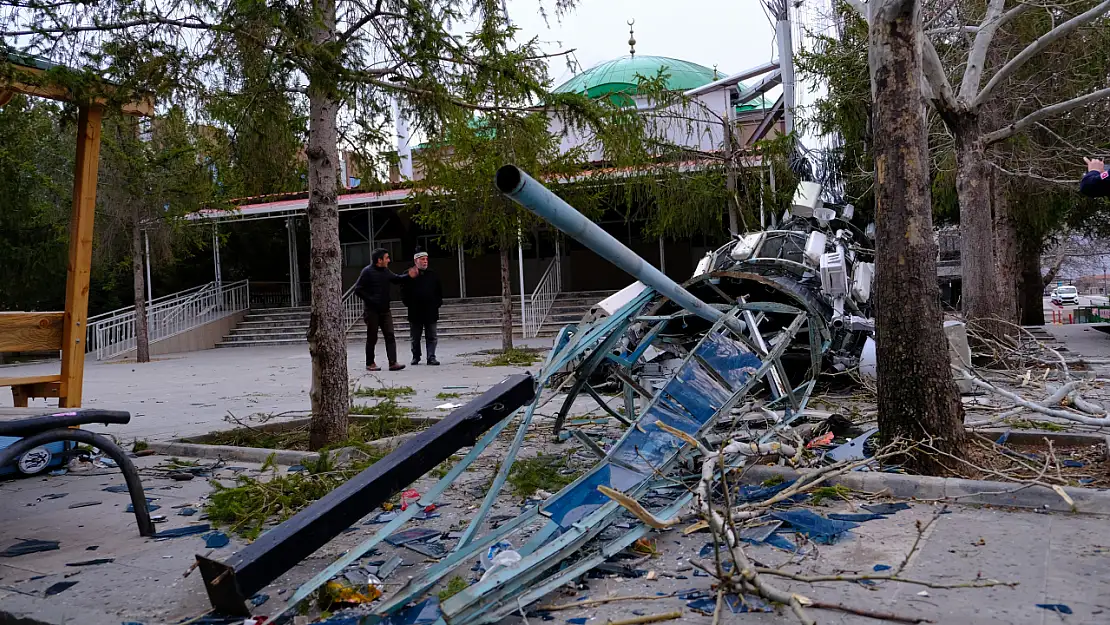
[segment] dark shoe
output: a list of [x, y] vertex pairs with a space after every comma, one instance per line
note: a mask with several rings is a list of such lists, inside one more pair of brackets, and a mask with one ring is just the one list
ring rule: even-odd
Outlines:
[[[419, 356], [415, 357], [414, 357], [410, 364], [416, 366], [414, 365], [419, 365], [421, 361], [421, 359]], [[429, 363], [430, 365], [430, 360]]]
[[428, 365], [432, 366], [436, 366], [440, 365], [440, 362], [434, 358], [430, 357], [427, 362]]
[[407, 365], [396, 363], [394, 363], [389, 366], [389, 370], [392, 371], [398, 371], [403, 370], [406, 366]]
[[372, 363], [366, 367], [367, 371], [371, 371], [374, 372], [382, 370], [376, 364]]

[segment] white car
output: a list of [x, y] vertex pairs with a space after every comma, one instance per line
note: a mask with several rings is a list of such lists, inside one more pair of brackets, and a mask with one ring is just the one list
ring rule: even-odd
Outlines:
[[1060, 286], [1052, 292], [1051, 299], [1052, 303], [1060, 306], [1069, 305], [1079, 305], [1079, 297], [1076, 287], [1072, 286]]

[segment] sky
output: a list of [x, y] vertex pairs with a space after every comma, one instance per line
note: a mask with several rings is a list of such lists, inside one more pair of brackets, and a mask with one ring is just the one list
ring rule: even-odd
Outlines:
[[[629, 20], [635, 20], [634, 28], [637, 54], [665, 56], [692, 62], [711, 68], [716, 65], [723, 76], [775, 59], [773, 26], [762, 0], [579, 0], [576, 8], [560, 18], [554, 15], [554, 0], [506, 0], [510, 18], [521, 31], [517, 38], [539, 37], [545, 51], [552, 52], [572, 49], [581, 71], [597, 64], [629, 53]], [[550, 61], [550, 74], [556, 86], [574, 76], [561, 58]], [[541, 4], [549, 10], [549, 24], [545, 22], [539, 11]]]

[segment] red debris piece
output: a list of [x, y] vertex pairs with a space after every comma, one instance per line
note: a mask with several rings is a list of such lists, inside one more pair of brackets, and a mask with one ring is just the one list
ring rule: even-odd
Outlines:
[[831, 444], [834, 438], [833, 432], [829, 432], [813, 439], [806, 444], [806, 449], [811, 449], [818, 446], [825, 446]]

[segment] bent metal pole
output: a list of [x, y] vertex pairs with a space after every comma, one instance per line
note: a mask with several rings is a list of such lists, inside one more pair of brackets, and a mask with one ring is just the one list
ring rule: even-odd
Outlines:
[[723, 324], [739, 335], [743, 330], [743, 326], [736, 318], [728, 316], [700, 300], [591, 221], [548, 189], [514, 165], [505, 165], [498, 170], [495, 178], [498, 189], [507, 196], [531, 212], [540, 217], [681, 307], [713, 323], [724, 316]]

